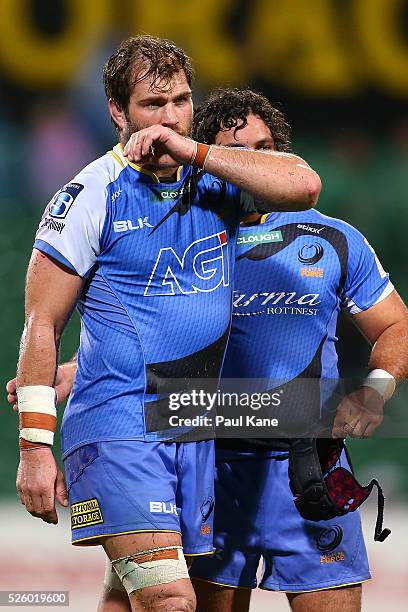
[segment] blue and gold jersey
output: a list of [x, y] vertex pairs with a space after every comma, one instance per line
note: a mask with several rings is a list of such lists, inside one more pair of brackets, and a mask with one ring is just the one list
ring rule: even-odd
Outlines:
[[230, 329], [233, 263], [241, 206], [249, 200], [234, 186], [207, 174], [198, 173], [188, 166], [179, 168], [176, 182], [161, 184], [156, 176], [127, 161], [118, 144], [112, 151], [88, 166], [54, 196], [43, 216], [34, 246], [55, 258], [86, 279], [80, 302], [81, 334], [77, 376], [62, 425], [63, 448], [65, 455], [75, 448], [97, 440], [132, 439], [155, 440], [158, 435], [146, 427], [146, 411], [154, 410], [157, 394], [163, 392], [163, 380], [174, 378], [218, 378]]
[[372, 307], [390, 294], [393, 287], [370, 245], [361, 233], [345, 222], [312, 210], [298, 213], [272, 213], [263, 217], [264, 222], [256, 226], [241, 227], [237, 243], [233, 306], [233, 323], [222, 375], [227, 378], [264, 378], [273, 381], [290, 381], [300, 376], [333, 379], [338, 377], [336, 348], [336, 325], [340, 309], [345, 308], [352, 315]]

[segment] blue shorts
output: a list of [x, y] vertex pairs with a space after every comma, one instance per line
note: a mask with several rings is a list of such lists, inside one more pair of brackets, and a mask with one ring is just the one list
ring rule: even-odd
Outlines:
[[[259, 563], [263, 559], [263, 571], [259, 586], [266, 590], [293, 592], [310, 591], [359, 583], [370, 579], [368, 561], [358, 511], [327, 521], [312, 522], [302, 519], [294, 504], [288, 481], [288, 456], [273, 451], [241, 452], [218, 448], [216, 464], [216, 506], [214, 532], [214, 543], [217, 551], [214, 556], [195, 560], [190, 573], [194, 577], [227, 586], [247, 588], [255, 588], [257, 584], [256, 574]], [[347, 464], [346, 459], [342, 457], [342, 465]]]
[[213, 551], [214, 471], [214, 444], [212, 440], [198, 442], [176, 443], [121, 440], [94, 443], [79, 448], [66, 457], [64, 462], [71, 514], [72, 543], [82, 545], [99, 544], [98, 538], [105, 536], [150, 531], [161, 531], [181, 533], [184, 554], [205, 554]]

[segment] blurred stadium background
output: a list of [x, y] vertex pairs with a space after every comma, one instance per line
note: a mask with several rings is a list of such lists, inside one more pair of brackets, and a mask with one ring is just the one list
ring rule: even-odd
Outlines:
[[[213, 86], [250, 86], [261, 90], [284, 109], [293, 127], [293, 150], [305, 157], [319, 172], [324, 184], [319, 206], [323, 212], [346, 219], [361, 230], [371, 242], [403, 297], [408, 295], [406, 248], [408, 219], [408, 0], [154, 0], [149, 3], [131, 0], [0, 0], [0, 172], [1, 378], [4, 382], [14, 375], [23, 317], [23, 291], [25, 270], [38, 220], [51, 195], [84, 165], [110, 148], [114, 141], [102, 89], [101, 68], [114, 46], [127, 35], [144, 32], [173, 39], [194, 57], [196, 70], [195, 103], [199, 102]], [[72, 611], [95, 610], [96, 595], [103, 570], [103, 558], [98, 549], [78, 550], [70, 548], [66, 512], [60, 527], [54, 528], [29, 518], [16, 500], [14, 484], [17, 463], [16, 420], [3, 395], [0, 454], [0, 589], [70, 589]], [[371, 502], [365, 510], [367, 537], [375, 581], [367, 586], [364, 611], [403, 610], [408, 596], [407, 526], [408, 492], [408, 445], [404, 437], [353, 442], [352, 447], [356, 470], [363, 482], [375, 474], [383, 484], [388, 501], [385, 524], [394, 530], [386, 544], [371, 544], [375, 509]], [[339, 332], [343, 374], [358, 373], [367, 362], [368, 349], [349, 323], [341, 321]], [[254, 598], [253, 611], [288, 610], [282, 595], [260, 593]], [[78, 320], [73, 320], [63, 338], [62, 359], [71, 356], [78, 339]]]

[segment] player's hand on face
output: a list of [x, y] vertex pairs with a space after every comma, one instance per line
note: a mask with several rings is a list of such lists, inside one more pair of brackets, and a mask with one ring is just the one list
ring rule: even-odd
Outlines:
[[124, 154], [131, 162], [149, 165], [150, 164], [165, 167], [172, 167], [177, 165], [190, 163], [196, 151], [196, 143], [192, 140], [181, 135], [169, 128], [161, 125], [155, 125], [141, 130], [132, 134], [124, 149]]
[[355, 438], [367, 438], [373, 435], [378, 426], [382, 423], [384, 415], [383, 411], [384, 401], [381, 395], [373, 389], [368, 387], [361, 387], [361, 388], [349, 394], [342, 400], [337, 409], [332, 431], [333, 438], [344, 438], [348, 436]]
[[55, 505], [55, 499], [63, 506], [68, 506], [67, 494], [63, 474], [56, 462], [50, 447], [43, 448], [20, 452], [20, 463], [18, 468], [16, 485], [21, 501], [29, 513], [36, 517], [40, 518], [47, 523], [58, 524], [58, 518]]
[[[58, 404], [59, 403], [63, 402], [69, 395], [71, 391], [76, 372], [77, 366], [76, 362], [69, 362], [58, 367], [55, 383], [56, 399]], [[14, 411], [18, 411], [17, 395], [16, 390], [16, 377], [7, 382], [6, 387], [8, 403], [12, 405]]]

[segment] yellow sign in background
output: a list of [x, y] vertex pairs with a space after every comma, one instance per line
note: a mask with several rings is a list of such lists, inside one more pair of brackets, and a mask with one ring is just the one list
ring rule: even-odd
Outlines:
[[[16, 82], [27, 86], [57, 87], [72, 79], [86, 57], [99, 46], [113, 29], [123, 37], [142, 32], [174, 39], [192, 55], [203, 86], [209, 87], [219, 84], [241, 85], [257, 78], [312, 96], [351, 96], [368, 88], [400, 96], [408, 96], [408, 40], [403, 26], [408, 7], [407, 0], [352, 0], [341, 2], [330, 0], [251, 0], [243, 4], [233, 0], [156, 0], [149, 2], [137, 0], [122, 3], [120, 14], [116, 0], [65, 0], [63, 24], [58, 33], [51, 36], [43, 32], [32, 17], [32, 3], [28, 0], [1, 0], [0, 5], [0, 71]], [[244, 12], [238, 10], [246, 5]]]

